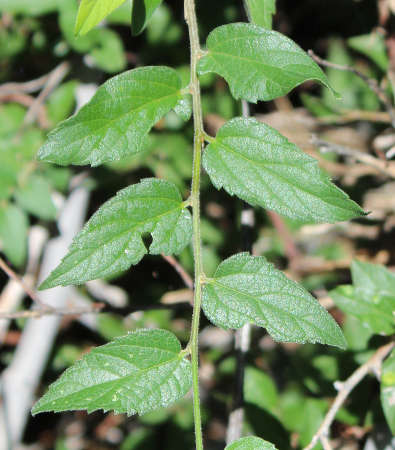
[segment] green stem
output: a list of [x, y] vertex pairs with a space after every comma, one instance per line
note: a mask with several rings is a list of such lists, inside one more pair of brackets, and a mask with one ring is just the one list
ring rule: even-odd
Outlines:
[[203, 274], [201, 247], [200, 210], [200, 191], [201, 159], [204, 140], [203, 118], [201, 101], [200, 86], [197, 74], [197, 65], [201, 52], [199, 40], [198, 29], [195, 7], [195, 0], [184, 0], [185, 19], [187, 23], [188, 27], [191, 52], [191, 72], [190, 91], [192, 95], [193, 101], [194, 135], [194, 156], [192, 180], [191, 195], [191, 201], [193, 213], [193, 241], [195, 270], [194, 279], [194, 304], [190, 342], [192, 370], [192, 375], [194, 414], [195, 432], [196, 450], [203, 450], [203, 444], [201, 420], [198, 371], [199, 367], [199, 359], [198, 338], [202, 296], [201, 295], [201, 281]]

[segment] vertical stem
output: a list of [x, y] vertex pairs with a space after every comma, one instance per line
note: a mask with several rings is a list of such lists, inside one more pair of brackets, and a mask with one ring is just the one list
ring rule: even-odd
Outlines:
[[192, 370], [192, 376], [195, 432], [196, 450], [203, 450], [203, 445], [200, 405], [198, 369], [199, 369], [198, 337], [201, 308], [201, 280], [203, 273], [201, 250], [200, 207], [200, 190], [201, 158], [204, 141], [204, 133], [201, 101], [200, 86], [197, 74], [197, 65], [201, 52], [199, 41], [198, 28], [195, 7], [195, 0], [184, 0], [184, 7], [185, 17], [188, 27], [191, 52], [191, 72], [190, 91], [192, 95], [193, 101], [194, 135], [194, 155], [191, 194], [191, 199], [193, 214], [193, 241], [195, 272], [194, 275], [194, 305], [190, 343]]

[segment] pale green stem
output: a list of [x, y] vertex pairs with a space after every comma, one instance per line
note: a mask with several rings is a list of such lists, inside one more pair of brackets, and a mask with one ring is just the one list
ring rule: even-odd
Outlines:
[[194, 134], [194, 155], [191, 194], [191, 202], [193, 214], [193, 241], [195, 272], [194, 275], [194, 307], [193, 311], [191, 335], [189, 345], [191, 353], [193, 398], [195, 432], [196, 450], [203, 450], [203, 444], [200, 407], [199, 386], [199, 359], [198, 338], [202, 296], [201, 287], [201, 282], [203, 274], [201, 247], [200, 212], [200, 190], [201, 158], [204, 141], [204, 135], [202, 109], [201, 101], [200, 86], [197, 74], [197, 63], [202, 53], [200, 48], [197, 21], [195, 9], [195, 0], [184, 0], [184, 7], [185, 17], [188, 27], [191, 52], [191, 70], [190, 93], [192, 94], [193, 102]]

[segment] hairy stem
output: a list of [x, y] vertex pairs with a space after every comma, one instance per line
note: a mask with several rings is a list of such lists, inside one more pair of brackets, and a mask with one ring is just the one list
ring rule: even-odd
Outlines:
[[204, 141], [204, 135], [200, 86], [197, 74], [197, 65], [201, 52], [199, 41], [198, 28], [195, 7], [195, 0], [184, 0], [185, 19], [188, 26], [191, 54], [191, 72], [190, 91], [192, 95], [193, 101], [194, 135], [194, 155], [191, 194], [191, 201], [193, 213], [193, 241], [195, 270], [194, 277], [194, 304], [190, 342], [193, 384], [193, 396], [196, 450], [203, 450], [203, 445], [200, 405], [198, 369], [199, 369], [198, 337], [201, 308], [201, 281], [203, 273], [201, 249], [200, 208], [200, 190], [201, 158]]

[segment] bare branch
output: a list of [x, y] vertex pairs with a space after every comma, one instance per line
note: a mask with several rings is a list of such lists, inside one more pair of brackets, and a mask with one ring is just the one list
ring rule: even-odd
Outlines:
[[391, 101], [384, 89], [381, 88], [376, 80], [369, 77], [363, 73], [351, 66], [343, 65], [336, 64], [321, 58], [317, 55], [311, 50], [307, 51], [311, 57], [319, 64], [326, 67], [332, 68], [343, 71], [347, 71], [353, 73], [362, 79], [378, 97], [386, 109], [391, 118], [391, 123], [395, 128], [395, 114], [392, 102]]
[[162, 254], [161, 256], [175, 269], [180, 276], [187, 287], [192, 290], [194, 285], [193, 280], [191, 277], [182, 266], [174, 257]]
[[337, 413], [348, 397], [350, 393], [362, 380], [370, 372], [379, 373], [383, 361], [389, 354], [395, 346], [395, 342], [391, 342], [381, 347], [380, 347], [368, 361], [357, 369], [346, 381], [340, 384], [339, 391], [334, 402], [329, 410], [317, 432], [313, 437], [311, 443], [303, 450], [312, 450], [319, 440], [326, 442], [326, 440], [329, 434], [329, 430], [334, 420]]
[[10, 278], [16, 281], [23, 289], [28, 296], [43, 309], [48, 308], [39, 298], [36, 294], [18, 275], [8, 266], [4, 260], [0, 257], [0, 267], [9, 277]]
[[68, 316], [79, 316], [85, 314], [98, 313], [104, 308], [105, 304], [103, 303], [95, 303], [88, 307], [74, 307], [72, 306], [64, 308], [53, 308], [49, 306], [45, 305], [37, 309], [18, 311], [9, 313], [7, 312], [0, 312], [0, 319], [8, 319], [31, 318], [39, 318], [47, 315]]
[[357, 161], [375, 168], [378, 171], [382, 173], [391, 178], [395, 178], [395, 164], [389, 161], [385, 161], [368, 154], [359, 151], [354, 149], [342, 146], [325, 141], [318, 138], [317, 136], [313, 135], [311, 140], [313, 144], [320, 148], [321, 151], [333, 151], [341, 155], [348, 156], [352, 158]]

